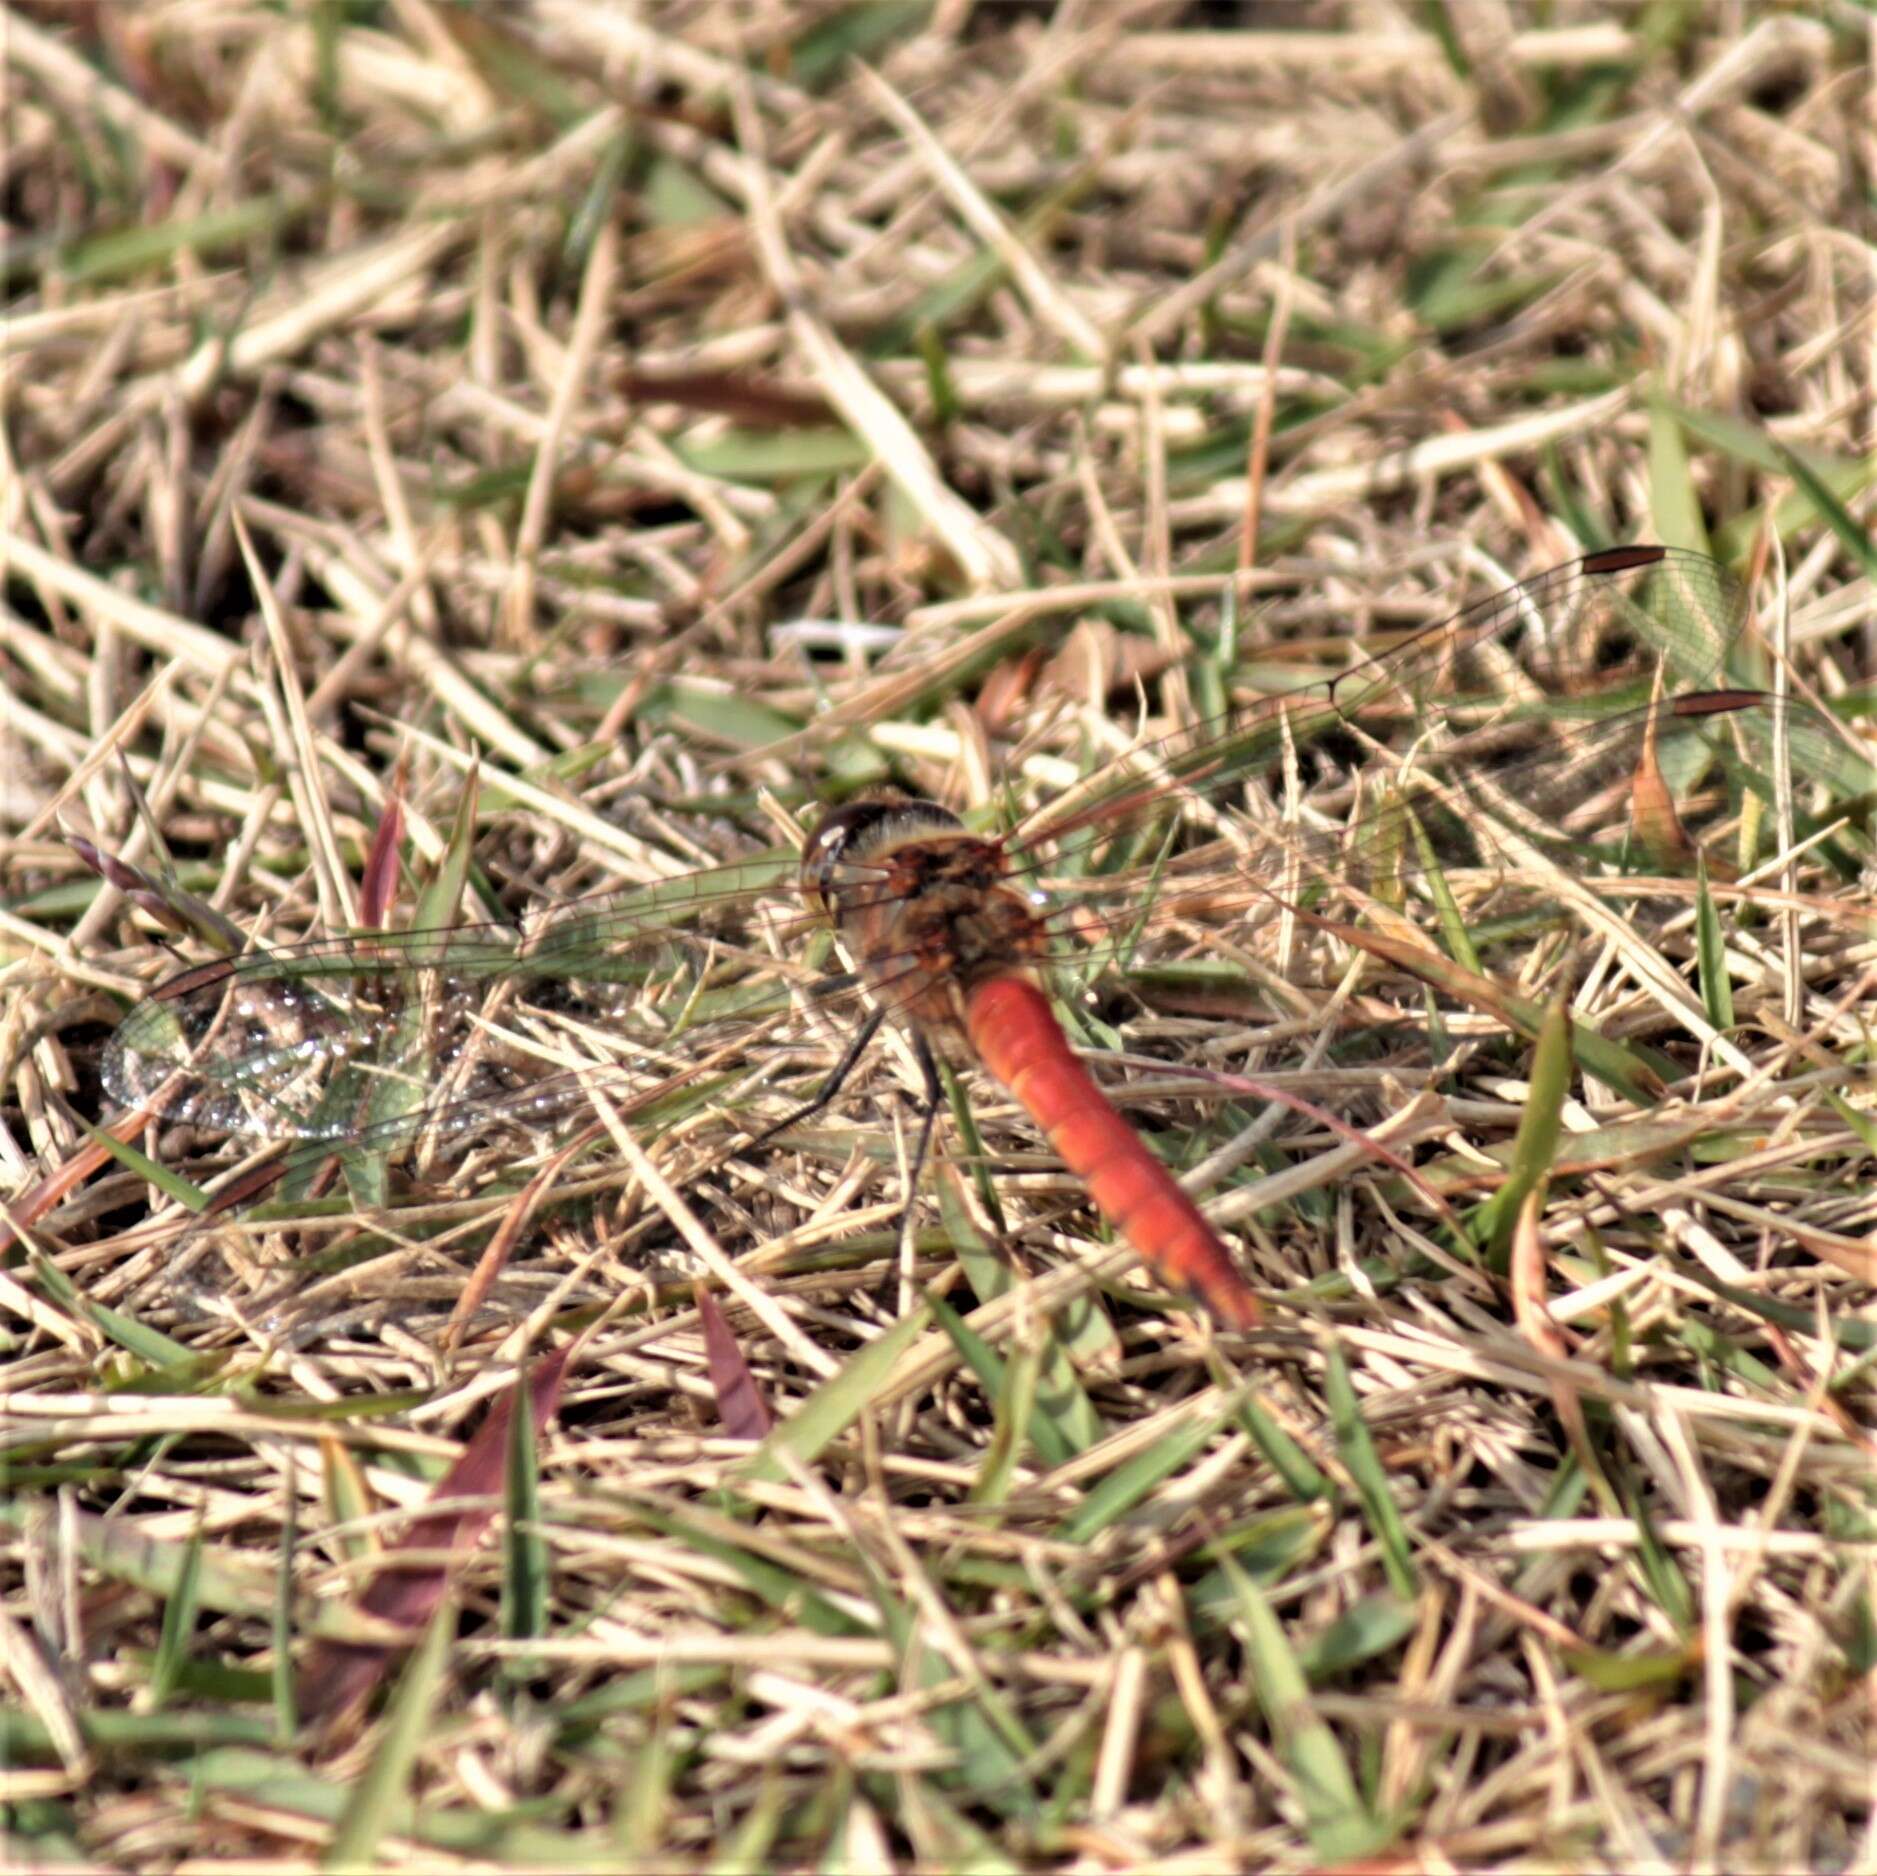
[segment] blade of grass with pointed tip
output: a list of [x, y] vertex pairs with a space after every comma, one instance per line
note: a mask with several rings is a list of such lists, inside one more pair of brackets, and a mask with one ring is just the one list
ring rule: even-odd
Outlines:
[[786, 54], [787, 71], [800, 84], [811, 92], [844, 75], [851, 59], [875, 60], [897, 40], [908, 38], [921, 29], [931, 12], [931, 0], [875, 0], [868, 6], [835, 8], [812, 22]]
[[993, 1505], [1003, 1503], [1031, 1426], [1042, 1350], [1033, 1340], [1020, 1347], [1005, 1368], [1003, 1383], [997, 1395], [993, 1432], [968, 1496], [971, 1503]]
[[[1815, 451], [1794, 451], [1760, 427], [1719, 413], [1661, 400], [1686, 434], [1740, 463], [1769, 475], [1789, 474], [1800, 487], [1777, 504], [1775, 530], [1782, 541], [1822, 518], [1870, 573], [1877, 574], [1877, 549], [1873, 549], [1868, 530], [1859, 525], [1844, 505], [1858, 496], [1877, 473], [1877, 457], [1853, 461]], [[1755, 509], [1736, 517], [1715, 533], [1715, 550], [1724, 560], [1736, 560], [1749, 551], [1753, 538], [1765, 531], [1766, 509]]]
[[1404, 1600], [1413, 1600], [1419, 1588], [1409, 1538], [1366, 1424], [1341, 1345], [1332, 1343], [1326, 1360], [1325, 1389], [1338, 1451], [1360, 1498], [1392, 1588]]
[[[932, 1688], [955, 1682], [963, 1671], [971, 1683], [966, 1693], [932, 1709], [927, 1717], [934, 1733], [956, 1754], [957, 1763], [947, 1776], [947, 1782], [1008, 1815], [1034, 1816], [1039, 1806], [1024, 1768], [1037, 1749], [1013, 1707], [998, 1687], [931, 1644], [927, 1615], [907, 1603], [865, 1549], [854, 1555], [897, 1657], [900, 1680], [908, 1687]], [[931, 1583], [933, 1595], [941, 1593], [942, 1585]]]
[[651, 726], [680, 725], [700, 733], [706, 738], [740, 751], [759, 750], [802, 733], [804, 723], [753, 696], [680, 683], [658, 685], [640, 701], [635, 721]]
[[1303, 1450], [1264, 1408], [1255, 1392], [1248, 1392], [1238, 1408], [1240, 1421], [1269, 1464], [1299, 1503], [1308, 1503], [1331, 1496], [1334, 1487]]
[[[1075, 1355], [1098, 1361], [1119, 1347], [1112, 1325], [1099, 1309], [1085, 1310], [1072, 1306], [1057, 1313], [1039, 1384], [1031, 1431], [1039, 1456], [1052, 1466], [1098, 1443], [1109, 1431], [1083, 1387]], [[937, 1182], [942, 1220], [974, 1293], [986, 1303], [1008, 1294], [1018, 1282], [977, 1228], [963, 1200], [958, 1171], [949, 1165], [939, 1167]], [[1002, 1385], [1003, 1360], [952, 1311], [958, 1328], [952, 1339], [993, 1396]], [[1071, 1336], [1067, 1343], [1060, 1332], [1065, 1320]], [[1048, 1456], [1057, 1446], [1063, 1449], [1060, 1459]]]
[[636, 144], [629, 126], [607, 141], [573, 215], [569, 219], [560, 257], [570, 277], [578, 277], [586, 271], [594, 241], [606, 219], [617, 210], [620, 187], [631, 164]]
[[[1039, 1409], [1057, 1422], [1063, 1435], [1078, 1452], [1098, 1443], [1108, 1430], [1082, 1384], [1082, 1374], [1105, 1375], [1115, 1372], [1123, 1356], [1120, 1338], [1098, 1295], [1084, 1294], [1067, 1299], [1051, 1311], [1051, 1346], [1039, 1384]], [[941, 1217], [974, 1293], [985, 1303], [1009, 1294], [1022, 1280], [979, 1230], [963, 1199], [956, 1168], [946, 1163], [937, 1172]]]
[[874, 1633], [872, 1627], [831, 1601], [822, 1589], [796, 1572], [678, 1514], [640, 1506], [636, 1514], [641, 1523], [672, 1538], [688, 1550], [718, 1563], [736, 1574], [751, 1593], [815, 1635], [848, 1637]]
[[721, 1843], [712, 1861], [706, 1867], [707, 1876], [750, 1876], [750, 1872], [776, 1867], [770, 1854], [790, 1804], [781, 1769], [773, 1764], [766, 1767], [757, 1798], [733, 1836]]
[[927, 391], [932, 403], [932, 422], [935, 429], [943, 431], [957, 418], [960, 406], [949, 368], [949, 362], [939, 331], [929, 323], [920, 326], [914, 336], [914, 345], [925, 368]]
[[1669, 1651], [1654, 1651], [1633, 1655], [1623, 1655], [1600, 1649], [1570, 1648], [1562, 1650], [1559, 1657], [1565, 1667], [1602, 1693], [1623, 1693], [1673, 1686], [1700, 1671], [1698, 1650], [1692, 1645]]
[[[929, 1292], [923, 1299], [991, 1399], [1003, 1401], [1009, 1388], [1009, 1366], [989, 1343], [979, 1336], [943, 1298]], [[1044, 1465], [1052, 1467], [1065, 1463], [1078, 1449], [1070, 1445], [1051, 1416], [1037, 1407], [1033, 1390], [1026, 1432]]]
[[1838, 1117], [1863, 1143], [1872, 1154], [1877, 1154], [1877, 1119], [1854, 1108], [1835, 1091], [1828, 1091], [1827, 1098]]
[[[512, 1385], [505, 1471], [503, 1530], [504, 1565], [499, 1618], [504, 1636], [511, 1641], [529, 1640], [546, 1634], [548, 1622], [549, 1556], [540, 1526], [541, 1516], [538, 1457], [533, 1416], [528, 1410], [526, 1372], [518, 1370]], [[515, 1678], [528, 1678], [539, 1665], [522, 1657], [505, 1663], [505, 1671]]]
[[479, 782], [479, 761], [472, 761], [463, 781], [449, 835], [432, 876], [419, 893], [411, 927], [420, 930], [440, 930], [454, 925], [458, 919], [474, 848]]
[[1236, 1417], [1241, 1403], [1236, 1396], [1212, 1412], [1192, 1416], [1109, 1473], [1087, 1496], [1080, 1507], [1057, 1527], [1054, 1536], [1063, 1543], [1084, 1545], [1127, 1513], [1165, 1479], [1172, 1476], [1207, 1446], [1226, 1422]]
[[1318, 1857], [1333, 1862], [1369, 1855], [1385, 1846], [1393, 1834], [1366, 1807], [1334, 1732], [1312, 1711], [1307, 1681], [1283, 1629], [1256, 1583], [1228, 1557], [1220, 1565], [1233, 1591], [1247, 1630], [1247, 1653], [1253, 1684], [1279, 1756], [1290, 1774], [1312, 1848]]
[[773, 1430], [756, 1453], [733, 1469], [733, 1475], [764, 1482], [781, 1481], [787, 1474], [776, 1455], [782, 1449], [809, 1464], [869, 1407], [876, 1393], [903, 1354], [930, 1326], [930, 1311], [922, 1306], [868, 1343], [835, 1374], [813, 1391], [795, 1412]]
[[293, 1563], [298, 1537], [297, 1455], [291, 1446], [287, 1447], [281, 1528], [271, 1626], [273, 1657], [270, 1669], [270, 1690], [274, 1713], [276, 1742], [286, 1747], [297, 1738], [299, 1722], [292, 1651], [293, 1627]]
[[960, 1148], [971, 1173], [981, 1203], [992, 1222], [992, 1227], [1000, 1236], [1007, 1235], [1008, 1227], [991, 1178], [982, 1140], [961, 1079], [950, 1065], [940, 1059], [939, 1069], [949, 1108], [960, 1137]]
[[1803, 456], [1782, 444], [1774, 444], [1779, 462], [1815, 505], [1826, 523], [1863, 570], [1867, 579], [1877, 579], [1877, 544], [1873, 543], [1869, 527], [1859, 522], [1844, 505], [1825, 478], [1816, 472]]
[[1635, 1524], [1637, 1534], [1636, 1563], [1651, 1596], [1678, 1630], [1692, 1634], [1698, 1620], [1695, 1594], [1682, 1570], [1660, 1538], [1645, 1499], [1625, 1475], [1618, 1484], [1624, 1511]]
[[518, 34], [509, 30], [502, 8], [451, 8], [437, 16], [437, 25], [447, 32], [496, 95], [543, 119], [564, 133], [589, 117], [591, 107], [580, 89], [569, 83], [559, 70]]
[[353, 1562], [376, 1554], [377, 1540], [367, 1532], [351, 1528], [372, 1516], [377, 1507], [357, 1458], [347, 1445], [330, 1436], [321, 1439], [323, 1509], [337, 1545]]
[[1658, 538], [1666, 544], [1706, 555], [1712, 552], [1699, 500], [1691, 477], [1685, 439], [1678, 418], [1667, 405], [1657, 400], [1650, 407], [1650, 490], [1651, 512]]
[[376, 1750], [352, 1790], [321, 1861], [321, 1869], [346, 1873], [375, 1866], [379, 1842], [393, 1826], [393, 1810], [407, 1802], [411, 1771], [427, 1736], [442, 1686], [455, 1623], [454, 1603], [447, 1596], [439, 1603], [392, 1696]]
[[[87, 1744], [105, 1753], [120, 1754], [147, 1752], [159, 1756], [202, 1751], [223, 1744], [264, 1747], [269, 1744], [268, 1722], [254, 1715], [212, 1711], [135, 1712], [94, 1706], [77, 1712], [80, 1733]], [[14, 1769], [31, 1761], [58, 1757], [51, 1732], [37, 1715], [8, 1707], [0, 1709], [0, 1763]]]
[[178, 1342], [124, 1314], [85, 1296], [55, 1264], [34, 1252], [31, 1261], [36, 1280], [46, 1295], [74, 1314], [90, 1322], [113, 1342], [158, 1370], [183, 1370], [199, 1362], [199, 1357]]
[[[415, 1518], [357, 1597], [357, 1609], [382, 1630], [387, 1624], [395, 1636], [411, 1637], [447, 1596], [451, 1566], [478, 1543], [494, 1515], [493, 1503], [506, 1471], [510, 1421], [519, 1395], [502, 1393], [461, 1454], [431, 1488], [431, 1502], [471, 1501], [460, 1507], [426, 1512]], [[308, 1660], [298, 1693], [302, 1707], [316, 1717], [337, 1712], [364, 1698], [387, 1670], [399, 1641], [321, 1643]], [[526, 1395], [537, 1435], [557, 1409], [573, 1344], [535, 1361]], [[441, 1554], [443, 1562], [402, 1565], [398, 1552]]]
[[631, 1772], [614, 1825], [614, 1836], [625, 1867], [651, 1861], [662, 1841], [671, 1806], [672, 1789], [677, 1762], [670, 1743], [664, 1705], [655, 1709], [650, 1734], [636, 1744]]
[[101, 1150], [193, 1213], [200, 1214], [208, 1208], [209, 1196], [197, 1185], [148, 1157], [136, 1148], [104, 1131], [86, 1124], [85, 1132]]
[[1362, 1597], [1311, 1638], [1297, 1654], [1297, 1662], [1306, 1679], [1313, 1684], [1333, 1677], [1389, 1651], [1412, 1634], [1420, 1618], [1414, 1605], [1385, 1590]]
[[[1468, 970], [1439, 952], [1377, 932], [1355, 927], [1297, 906], [1292, 908], [1294, 915], [1310, 926], [1408, 971], [1433, 987], [1489, 1013], [1507, 1026], [1535, 1041], [1543, 1028], [1546, 1007], [1508, 990], [1489, 977]], [[1660, 1100], [1668, 1079], [1679, 1072], [1670, 1058], [1609, 1041], [1592, 1030], [1572, 1026], [1572, 1050], [1581, 1068], [1641, 1107], [1653, 1106]]]
[[[77, 1519], [76, 1550], [84, 1560], [111, 1577], [131, 1584], [164, 1601], [176, 1594], [183, 1553], [176, 1543], [153, 1538], [119, 1520], [81, 1512]], [[197, 1592], [199, 1607], [265, 1624], [270, 1619], [277, 1588], [274, 1567], [206, 1545], [198, 1564]], [[350, 1606], [323, 1599], [306, 1606], [304, 1622], [315, 1635], [348, 1645], [380, 1627], [371, 1620], [361, 1622]], [[0, 1528], [25, 1529], [30, 1516], [39, 1515], [44, 1502], [18, 1493], [10, 1499], [0, 1497]]]
[[[1748, 508], [1715, 532], [1716, 555], [1729, 562], [1740, 563], [1754, 550], [1754, 543], [1770, 531], [1785, 543], [1815, 526], [1821, 517], [1819, 508], [1805, 489], [1793, 489], [1778, 500]], [[1877, 451], [1840, 471], [1821, 472], [1819, 479], [1842, 503], [1854, 501], [1877, 482]]]
[[1705, 1012], [1711, 1025], [1725, 1032], [1735, 1026], [1730, 977], [1726, 964], [1724, 935], [1709, 887], [1708, 874], [1704, 858], [1697, 869], [1696, 929], [1699, 982]]
[[[537, 1868], [566, 1871], [618, 1869], [618, 1857], [595, 1856], [591, 1833], [552, 1830], [530, 1821], [529, 1812], [540, 1808], [541, 1800], [521, 1801], [505, 1811], [487, 1812], [476, 1806], [430, 1802], [419, 1805], [399, 1796], [385, 1810], [389, 1833], [488, 1866], [506, 1869]], [[331, 1825], [343, 1816], [356, 1795], [356, 1785], [313, 1776], [292, 1755], [227, 1745], [207, 1751], [187, 1764], [188, 1796], [199, 1802], [203, 1794], [222, 1794], [241, 1802]], [[428, 1870], [427, 1859], [406, 1857], [400, 1866]], [[178, 1789], [172, 1795], [179, 1802], [186, 1794]]]
[[1568, 1008], [1560, 997], [1548, 1011], [1535, 1048], [1528, 1095], [1523, 1106], [1505, 1183], [1475, 1211], [1467, 1226], [1474, 1244], [1489, 1248], [1496, 1262], [1501, 1258], [1527, 1194], [1537, 1190], [1550, 1174], [1560, 1138], [1563, 1103], [1568, 1093], [1572, 1060], [1572, 1028]]
[[670, 440], [673, 452], [687, 469], [710, 477], [758, 484], [850, 474], [866, 467], [873, 457], [869, 444], [846, 429], [820, 428], [767, 432], [714, 429], [700, 441], [681, 435]]
[[192, 1637], [199, 1608], [204, 1539], [202, 1524], [198, 1521], [185, 1545], [173, 1592], [164, 1602], [160, 1635], [152, 1663], [148, 1697], [151, 1710], [160, 1710], [167, 1702], [176, 1685]]
[[260, 237], [277, 236], [316, 208], [315, 199], [293, 204], [277, 196], [266, 196], [155, 224], [115, 230], [81, 238], [58, 252], [58, 269], [69, 284], [97, 285], [109, 280], [166, 267], [178, 254], [213, 254], [244, 246]]
[[1433, 845], [1420, 818], [1406, 805], [1403, 797], [1403, 809], [1422, 867], [1422, 877], [1434, 902], [1438, 920], [1450, 954], [1465, 970], [1483, 974], [1483, 966], [1466, 921], [1453, 895]]

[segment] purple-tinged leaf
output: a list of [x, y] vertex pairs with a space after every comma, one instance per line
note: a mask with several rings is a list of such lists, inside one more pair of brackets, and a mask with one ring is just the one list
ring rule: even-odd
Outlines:
[[247, 948], [248, 938], [239, 926], [171, 880], [154, 876], [106, 851], [82, 837], [68, 832], [65, 837], [82, 862], [160, 925], [180, 935], [194, 935], [219, 953], [235, 953]]
[[727, 1433], [739, 1439], [762, 1440], [775, 1422], [719, 1305], [709, 1291], [699, 1284], [694, 1292], [705, 1338], [708, 1370], [713, 1387], [717, 1411]]
[[401, 758], [388, 792], [384, 809], [374, 832], [361, 880], [357, 921], [365, 929], [384, 928], [398, 883], [400, 854], [404, 830], [402, 795], [405, 776], [404, 764]]
[[[450, 1565], [429, 1561], [399, 1567], [399, 1551], [462, 1558], [471, 1552], [495, 1516], [507, 1464], [515, 1390], [500, 1394], [480, 1428], [431, 1494], [433, 1502], [488, 1501], [417, 1517], [400, 1540], [387, 1549], [385, 1563], [357, 1600], [361, 1612], [406, 1632], [410, 1646], [441, 1603], [447, 1590]], [[311, 1718], [329, 1717], [362, 1701], [385, 1674], [396, 1651], [391, 1645], [321, 1642], [310, 1657], [299, 1686], [299, 1711]], [[558, 1407], [572, 1344], [542, 1359], [529, 1380], [531, 1419], [538, 1438]]]

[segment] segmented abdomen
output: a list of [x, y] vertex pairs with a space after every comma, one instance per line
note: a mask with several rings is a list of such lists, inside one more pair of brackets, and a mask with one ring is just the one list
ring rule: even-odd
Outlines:
[[1212, 1313], [1233, 1328], [1248, 1329], [1262, 1320], [1258, 1300], [1234, 1264], [1226, 1246], [1194, 1204], [1109, 1101], [1071, 1049], [1042, 992], [1023, 978], [1009, 975], [981, 983], [967, 996], [966, 1025], [972, 1045], [988, 1070], [1028, 1112], [1067, 1165], [1083, 1179], [1096, 1206], [1163, 1281], [1196, 1295]]

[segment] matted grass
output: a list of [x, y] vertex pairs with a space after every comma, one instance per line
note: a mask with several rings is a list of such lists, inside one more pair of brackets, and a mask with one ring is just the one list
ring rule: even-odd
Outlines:
[[[935, 6], [174, 3], [4, 12], [4, 329], [0, 331], [0, 1171], [18, 1232], [0, 1272], [5, 1854], [144, 1870], [287, 1859], [350, 1867], [1873, 1868], [1876, 1182], [1868, 806], [1805, 770], [1772, 788], [1747, 874], [1628, 881], [1522, 918], [1491, 878], [1280, 913], [1237, 900], [1152, 926], [1063, 1010], [1131, 1113], [1203, 1194], [1267, 1301], [1264, 1329], [1227, 1338], [1142, 1276], [1014, 1105], [964, 1074], [906, 1246], [898, 1238], [918, 1074], [884, 1041], [826, 1114], [752, 1145], [840, 1052], [840, 1023], [758, 1029], [628, 1115], [601, 1088], [516, 1144], [448, 1141], [205, 1223], [191, 1213], [255, 1144], [136, 1115], [103, 1145], [105, 1038], [165, 972], [244, 943], [505, 916], [733, 861], [785, 869], [814, 803], [889, 777], [996, 821], [1043, 803], [1125, 745], [1252, 699], [1585, 548], [1643, 538], [1716, 554], [1754, 593], [1753, 670], [1859, 735], [1874, 701], [1871, 26], [1856, 8], [1274, 9]], [[806, 964], [788, 898], [696, 997], [762, 992], [784, 1017]], [[1360, 812], [1337, 751], [1293, 775], [1291, 820]], [[1262, 835], [1242, 788], [1174, 856], [1200, 866]], [[606, 1032], [559, 1007], [557, 1041], [605, 1060]]]

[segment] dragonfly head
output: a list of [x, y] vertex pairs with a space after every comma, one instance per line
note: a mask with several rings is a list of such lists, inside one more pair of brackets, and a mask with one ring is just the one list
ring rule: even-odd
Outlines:
[[816, 825], [804, 848], [800, 871], [801, 890], [810, 904], [833, 917], [837, 911], [836, 898], [844, 883], [844, 870], [879, 860], [892, 846], [936, 832], [956, 832], [961, 828], [956, 816], [937, 804], [892, 788], [879, 788], [827, 811]]

